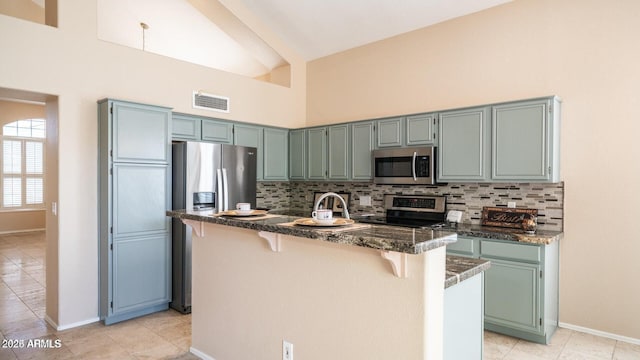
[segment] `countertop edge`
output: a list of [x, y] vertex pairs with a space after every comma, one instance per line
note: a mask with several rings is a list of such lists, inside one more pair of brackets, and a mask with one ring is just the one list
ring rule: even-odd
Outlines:
[[[257, 220], [244, 220], [237, 218], [200, 214], [196, 212], [187, 212], [183, 210], [168, 210], [165, 214], [170, 217], [185, 220], [189, 220], [248, 229], [321, 240], [336, 243], [375, 249], [382, 251], [394, 251], [414, 255], [423, 253], [457, 241], [457, 235], [454, 231], [442, 230], [423, 230], [422, 235], [431, 234], [431, 238], [420, 241], [407, 242], [367, 233], [365, 229], [342, 229], [335, 231], [329, 231], [317, 230], [311, 227], [289, 226], [282, 225], [291, 222], [300, 217], [295, 217], [278, 215], [270, 219], [275, 222], [279, 216], [283, 221], [279, 223], [268, 223]], [[388, 226], [368, 225], [365, 226], [370, 229], [375, 227], [382, 228], [388, 228]], [[393, 231], [399, 231], [395, 227]]]
[[477, 259], [451, 255], [446, 255], [446, 272], [444, 285], [445, 289], [460, 283], [485, 271], [491, 267], [491, 263], [489, 260], [481, 259]]

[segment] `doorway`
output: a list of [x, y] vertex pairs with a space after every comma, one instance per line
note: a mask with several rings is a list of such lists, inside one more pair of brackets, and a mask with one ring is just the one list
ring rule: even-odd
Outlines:
[[47, 94], [4, 88], [0, 88], [0, 134], [2, 142], [2, 151], [0, 173], [0, 261], [1, 276], [0, 291], [6, 303], [4, 307], [7, 311], [0, 314], [0, 324], [3, 328], [16, 326], [37, 332], [50, 330], [45, 321], [55, 328], [58, 321], [58, 231], [56, 210], [58, 193], [58, 149], [58, 97]]

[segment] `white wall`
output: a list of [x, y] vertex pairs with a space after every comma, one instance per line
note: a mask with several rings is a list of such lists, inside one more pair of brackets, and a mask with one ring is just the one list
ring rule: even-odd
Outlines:
[[640, 175], [640, 147], [636, 144], [640, 129], [640, 95], [640, 49], [638, 45], [640, 2], [633, 0], [606, 1], [594, 0], [519, 0], [501, 6], [311, 62], [308, 67], [308, 121], [311, 125], [476, 105], [556, 94], [562, 97], [561, 164], [565, 190], [565, 236], [560, 245], [560, 322], [640, 340], [640, 287], [636, 285], [640, 274], [637, 257], [640, 252], [637, 227]]
[[[0, 88], [16, 89], [58, 96], [57, 139], [47, 139], [58, 145], [58, 178], [48, 180], [48, 188], [56, 188], [58, 193], [51, 191], [46, 195], [48, 203], [57, 200], [59, 213], [56, 224], [60, 229], [48, 228], [48, 236], [58, 235], [57, 253], [59, 290], [57, 295], [48, 287], [47, 297], [57, 296], [57, 306], [53, 298], [47, 302], [58, 309], [47, 309], [47, 314], [62, 327], [95, 319], [98, 315], [97, 148], [97, 99], [108, 97], [173, 107], [176, 111], [288, 127], [304, 126], [306, 74], [306, 64], [251, 18], [243, 19], [243, 13], [248, 13], [239, 1], [229, 1], [239, 16], [291, 63], [292, 83], [290, 88], [245, 78], [98, 40], [96, 36], [96, 1], [60, 0], [58, 4], [58, 28], [38, 24], [6, 16], [0, 14], [0, 47], [3, 51], [0, 60]], [[228, 114], [194, 111], [191, 107], [191, 93], [194, 89], [231, 97], [232, 112]]]

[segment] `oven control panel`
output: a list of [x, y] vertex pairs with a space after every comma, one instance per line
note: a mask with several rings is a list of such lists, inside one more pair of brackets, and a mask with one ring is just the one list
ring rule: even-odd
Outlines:
[[388, 194], [384, 196], [385, 210], [404, 210], [422, 212], [433, 212], [444, 213], [446, 200], [444, 196], [405, 195], [394, 195]]

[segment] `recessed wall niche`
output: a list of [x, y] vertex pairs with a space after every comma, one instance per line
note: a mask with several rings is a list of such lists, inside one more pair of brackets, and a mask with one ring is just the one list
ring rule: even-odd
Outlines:
[[283, 86], [290, 87], [290, 64], [224, 6], [218, 0], [164, 0], [160, 2], [153, 0], [97, 0], [97, 12], [98, 38], [102, 40], [216, 69]]
[[58, 10], [57, 1], [59, 0], [15, 0], [11, 1], [0, 1], [0, 13], [5, 15], [48, 26], [57, 27], [57, 8]]

